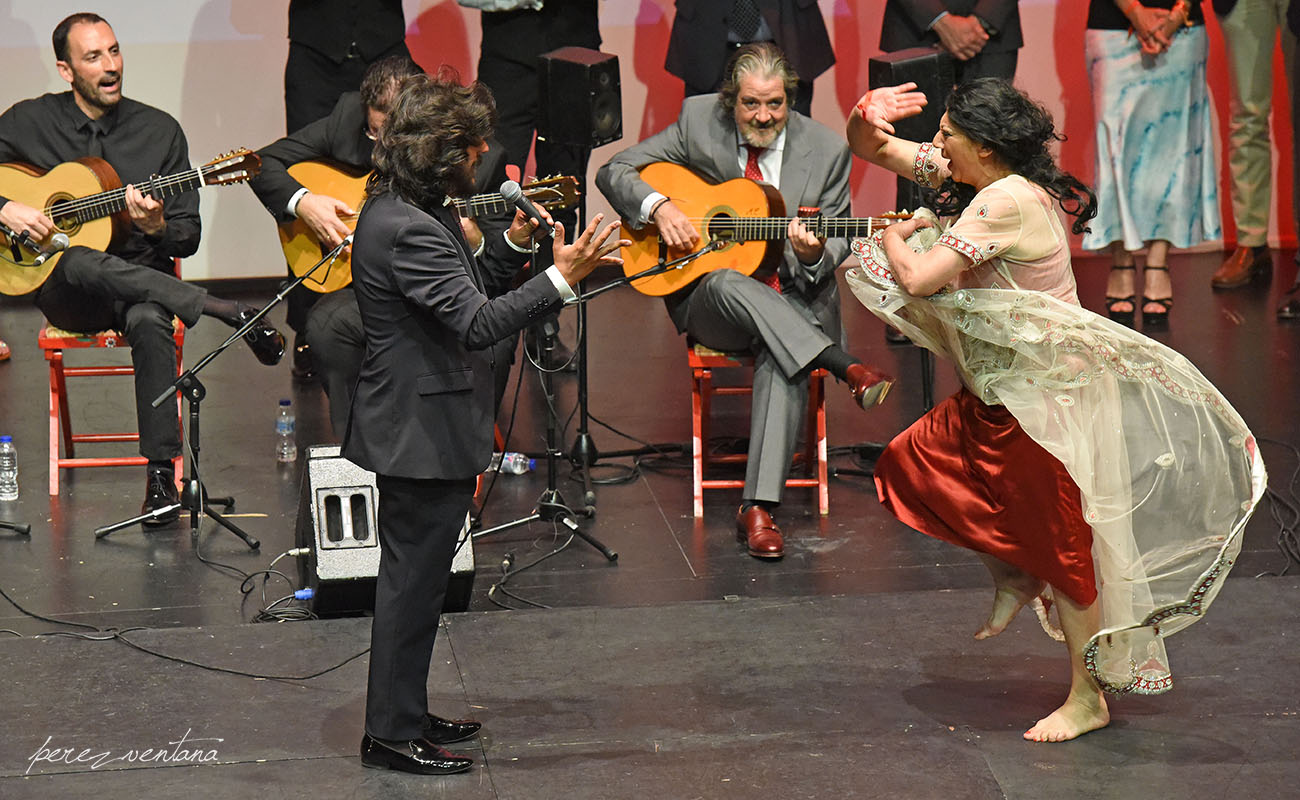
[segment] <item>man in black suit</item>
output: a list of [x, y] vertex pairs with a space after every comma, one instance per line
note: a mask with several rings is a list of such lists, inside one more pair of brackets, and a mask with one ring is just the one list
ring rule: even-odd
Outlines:
[[1019, 49], [1023, 43], [1017, 0], [887, 0], [881, 28], [880, 47], [886, 53], [921, 46], [937, 46], [954, 55], [957, 82], [982, 77], [999, 77], [1012, 80], [1015, 74]]
[[[288, 168], [304, 161], [325, 159], [356, 170], [369, 171], [374, 140], [385, 119], [402, 80], [424, 72], [409, 56], [397, 55], [382, 59], [367, 69], [359, 92], [349, 92], [340, 97], [330, 114], [258, 151], [264, 168], [249, 186], [280, 224], [300, 218], [327, 249], [336, 246], [350, 231], [345, 221], [357, 213], [339, 198], [311, 192], [288, 173]], [[300, 303], [308, 308], [300, 325], [330, 401], [331, 423], [336, 436], [342, 437], [364, 352], [361, 318], [353, 290], [350, 286], [322, 295], [300, 286], [290, 297], [301, 295]], [[475, 193], [493, 192], [506, 180], [504, 149], [492, 146], [477, 171]], [[509, 225], [513, 212], [462, 220], [468, 236], [479, 250], [487, 236], [499, 236]], [[513, 275], [510, 266], [492, 260], [488, 293], [494, 296], [506, 290]], [[496, 359], [501, 368], [497, 382], [499, 394], [504, 388], [514, 349], [513, 337], [500, 343]]]
[[806, 116], [810, 115], [814, 79], [830, 68], [835, 60], [826, 26], [818, 4], [807, 0], [677, 0], [665, 65], [666, 71], [684, 80], [686, 97], [716, 92], [724, 81], [727, 60], [739, 47], [752, 42], [774, 41], [800, 78], [792, 105], [792, 109]]
[[[447, 200], [472, 192], [475, 165], [486, 151], [495, 111], [490, 92], [481, 83], [465, 87], [419, 75], [406, 81], [380, 133], [373, 156], [375, 176], [359, 220], [353, 258], [353, 278], [368, 345], [341, 454], [377, 475], [379, 534], [382, 550], [376, 590], [362, 760], [364, 766], [444, 775], [469, 769], [473, 762], [439, 747], [475, 734], [477, 722], [450, 722], [429, 715], [426, 688], [430, 659], [453, 557], [472, 501], [476, 475], [487, 466], [492, 451], [493, 423], [491, 344], [558, 309], [578, 282], [598, 266], [622, 263], [607, 254], [631, 242], [611, 240], [617, 221], [598, 233], [599, 214], [571, 246], [563, 244], [563, 225], [556, 225], [555, 264], [514, 290], [489, 300], [483, 272]], [[521, 265], [538, 226], [519, 212], [504, 236], [488, 238], [485, 248]]]
[[286, 130], [293, 132], [327, 115], [341, 94], [356, 91], [367, 68], [378, 60], [394, 55], [409, 55], [405, 42], [405, 22], [401, 0], [290, 0], [288, 11], [289, 51], [285, 71]]

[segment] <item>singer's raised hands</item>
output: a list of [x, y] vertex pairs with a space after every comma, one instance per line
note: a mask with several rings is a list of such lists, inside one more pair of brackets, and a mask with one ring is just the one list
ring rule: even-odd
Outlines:
[[857, 103], [853, 113], [869, 125], [888, 134], [895, 133], [893, 122], [919, 114], [927, 104], [927, 99], [923, 92], [917, 90], [917, 84], [912, 81], [903, 84], [869, 90]]
[[[511, 242], [518, 247], [526, 249], [530, 246], [532, 240], [540, 241], [550, 234], [550, 229], [541, 225], [520, 208], [516, 213], [506, 233]], [[555, 224], [552, 217], [545, 208], [537, 206], [535, 210], [551, 225]], [[558, 230], [555, 237], [560, 238]]]
[[572, 245], [562, 244], [565, 232], [562, 223], [555, 223], [556, 241], [553, 251], [555, 265], [569, 285], [573, 286], [585, 278], [598, 266], [622, 266], [622, 258], [612, 254], [621, 248], [631, 246], [631, 240], [612, 238], [618, 231], [620, 224], [617, 220], [600, 230], [603, 214], [598, 213]]

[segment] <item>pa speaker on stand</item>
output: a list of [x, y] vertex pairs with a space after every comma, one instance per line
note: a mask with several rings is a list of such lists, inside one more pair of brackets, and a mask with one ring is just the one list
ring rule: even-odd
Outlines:
[[[377, 528], [378, 492], [374, 473], [363, 469], [341, 456], [337, 444], [307, 447], [296, 529], [296, 545], [310, 550], [300, 562], [300, 585], [313, 589], [312, 610], [320, 616], [333, 616], [373, 611], [375, 587], [381, 551]], [[468, 534], [468, 518], [454, 562], [443, 606], [445, 612], [463, 611], [468, 608], [475, 574], [472, 541]]]

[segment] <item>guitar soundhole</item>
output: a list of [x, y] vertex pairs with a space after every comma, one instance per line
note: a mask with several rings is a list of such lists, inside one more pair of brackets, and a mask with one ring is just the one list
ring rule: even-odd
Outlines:
[[705, 227], [706, 239], [710, 241], [716, 240], [727, 243], [727, 246], [739, 240], [736, 221], [734, 217], [728, 214], [718, 214], [708, 219]]
[[67, 210], [66, 204], [77, 199], [73, 196], [65, 193], [59, 193], [51, 197], [45, 206], [51, 219], [54, 223], [57, 230], [66, 234], [71, 237], [77, 233], [83, 225], [72, 211]]

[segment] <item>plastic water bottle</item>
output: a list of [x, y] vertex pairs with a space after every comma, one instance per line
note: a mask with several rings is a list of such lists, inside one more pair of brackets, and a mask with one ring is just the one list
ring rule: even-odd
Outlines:
[[10, 435], [0, 435], [0, 501], [10, 501], [19, 499], [18, 472], [18, 465], [16, 451]]
[[500, 453], [498, 452], [493, 454], [489, 467], [489, 471], [498, 471], [510, 474], [523, 474], [534, 469], [537, 461], [521, 453], [513, 452]]
[[280, 399], [275, 426], [276, 436], [276, 452], [277, 462], [288, 463], [295, 461], [297, 456], [297, 450], [295, 438], [295, 417], [290, 399]]

